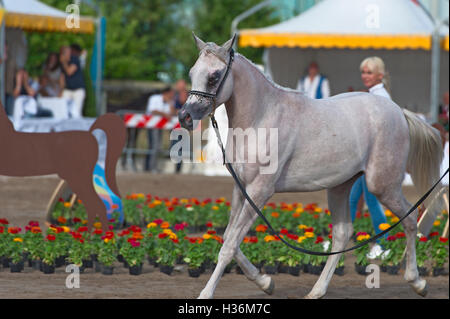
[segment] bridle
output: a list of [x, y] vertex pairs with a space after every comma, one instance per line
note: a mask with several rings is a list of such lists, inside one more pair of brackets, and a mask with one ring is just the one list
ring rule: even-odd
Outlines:
[[232, 66], [232, 64], [234, 60], [234, 50], [230, 48], [229, 54], [229, 58], [224, 76], [222, 78], [215, 92], [216, 93], [211, 93], [202, 91], [198, 91], [194, 90], [189, 91], [189, 95], [199, 96], [203, 98], [211, 99], [213, 104], [212, 111], [210, 114], [210, 118], [214, 116], [214, 112], [216, 108], [217, 104], [217, 98], [220, 93], [223, 86], [227, 78]]

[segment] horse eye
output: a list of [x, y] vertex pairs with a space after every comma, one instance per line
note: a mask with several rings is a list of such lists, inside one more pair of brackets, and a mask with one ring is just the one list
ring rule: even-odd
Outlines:
[[209, 77], [208, 81], [208, 85], [212, 86], [216, 84], [218, 81], [220, 77], [220, 72], [216, 72], [214, 73]]

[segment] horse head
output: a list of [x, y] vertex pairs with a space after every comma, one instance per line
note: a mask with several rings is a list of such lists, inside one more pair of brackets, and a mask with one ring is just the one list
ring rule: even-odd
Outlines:
[[236, 35], [221, 46], [211, 42], [206, 43], [193, 34], [194, 39], [198, 49], [200, 51], [198, 59], [191, 69], [189, 73], [192, 85], [192, 89], [186, 102], [183, 106], [179, 113], [179, 120], [181, 125], [185, 128], [190, 130], [194, 129], [194, 120], [196, 126], [201, 119], [214, 112], [215, 108], [229, 100], [232, 94], [233, 88], [233, 78], [231, 70], [231, 66], [233, 58], [233, 53], [232, 48]]

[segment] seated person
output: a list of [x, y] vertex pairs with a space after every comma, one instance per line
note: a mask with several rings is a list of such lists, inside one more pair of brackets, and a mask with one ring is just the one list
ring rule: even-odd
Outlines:
[[35, 117], [38, 113], [38, 106], [35, 97], [37, 93], [38, 89], [38, 84], [30, 78], [28, 72], [22, 69], [17, 72], [15, 80], [15, 84], [14, 88], [13, 95], [15, 99], [14, 103], [13, 116], [13, 120], [17, 121], [25, 117]]
[[48, 56], [43, 69], [43, 74], [41, 78], [39, 94], [44, 97], [62, 97], [63, 92], [65, 84], [65, 78], [64, 74], [61, 69], [59, 61], [59, 57], [57, 53], [53, 52], [48, 55]]

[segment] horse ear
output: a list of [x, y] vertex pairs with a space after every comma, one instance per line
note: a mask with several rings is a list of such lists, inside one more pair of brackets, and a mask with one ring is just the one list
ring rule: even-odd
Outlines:
[[223, 48], [228, 51], [230, 51], [233, 47], [233, 45], [236, 39], [237, 34], [235, 33], [232, 38], [223, 44], [222, 47]]
[[194, 40], [199, 51], [201, 51], [206, 45], [206, 43], [196, 36], [194, 32], [192, 32]]

